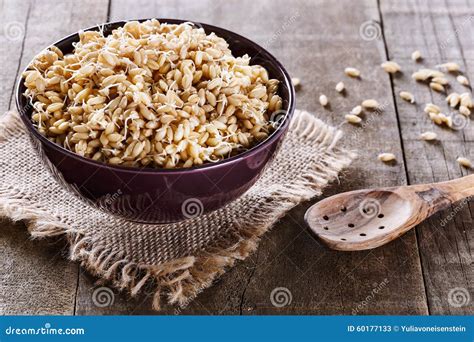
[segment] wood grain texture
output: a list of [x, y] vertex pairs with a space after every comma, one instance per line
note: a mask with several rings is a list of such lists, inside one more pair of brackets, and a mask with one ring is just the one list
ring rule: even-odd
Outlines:
[[[431, 67], [449, 61], [458, 62], [468, 78], [474, 81], [474, 45], [472, 39], [474, 32], [474, 9], [469, 1], [445, 1], [408, 0], [395, 2], [383, 1], [380, 8], [383, 16], [384, 31], [390, 58], [399, 62], [403, 67], [403, 74], [393, 78], [395, 98], [396, 97], [407, 166], [409, 182], [413, 184], [434, 182], [457, 178], [469, 172], [461, 167], [455, 161], [459, 155], [474, 159], [474, 126], [467, 121], [467, 125], [463, 130], [455, 132], [440, 128], [431, 122], [423, 112], [424, 103], [431, 102], [441, 105], [448, 114], [454, 112], [445, 106], [444, 96], [431, 91], [425, 86], [413, 83], [410, 76], [413, 71], [423, 66]], [[463, 202], [432, 217], [417, 228], [418, 238], [430, 313], [435, 314], [472, 314], [474, 310], [474, 302], [459, 308], [451, 306], [448, 300], [450, 291], [456, 288], [463, 288], [474, 294], [473, 252], [474, 248], [473, 223], [473, 203]], [[440, 141], [435, 143], [420, 141], [418, 137], [422, 131], [436, 131]], [[408, 90], [416, 96], [416, 105], [412, 105], [400, 100], [397, 94], [402, 90]], [[410, 59], [410, 54], [417, 49], [425, 56], [421, 63], [414, 64]], [[462, 92], [470, 90], [458, 84], [452, 75], [448, 77], [452, 86], [451, 91]]]
[[[340, 183], [329, 187], [324, 197], [354, 189], [443, 181], [467, 174], [453, 161], [460, 153], [474, 160], [472, 144], [474, 131], [472, 127], [456, 133], [434, 127], [422, 111], [424, 102], [443, 102], [441, 96], [411, 82], [410, 73], [419, 67], [408, 58], [414, 49], [420, 49], [425, 57], [421, 65], [432, 65], [451, 60], [459, 62], [470, 77], [474, 68], [473, 22], [469, 20], [473, 13], [470, 3], [457, 0], [446, 1], [406, 0], [397, 2], [366, 0], [358, 2], [357, 9], [348, 13], [348, 8], [355, 8], [352, 1], [317, 1], [185, 0], [116, 0], [82, 1], [79, 7], [74, 1], [3, 1], [0, 16], [4, 22], [24, 22], [25, 39], [11, 41], [0, 34], [0, 50], [2, 61], [0, 104], [3, 112], [11, 103], [11, 89], [18, 71], [43, 47], [70, 32], [111, 19], [154, 17], [185, 18], [226, 27], [260, 43], [281, 60], [291, 74], [302, 79], [302, 85], [297, 95], [298, 107], [309, 110], [327, 122], [341, 126], [346, 133], [345, 145], [360, 152], [360, 157], [340, 178]], [[183, 311], [167, 307], [160, 314], [425, 314], [474, 313], [472, 305], [458, 308], [449, 305], [448, 292], [455, 287], [467, 288], [473, 296], [472, 249], [472, 204], [443, 211], [399, 239], [373, 251], [343, 253], [329, 250], [309, 233], [303, 221], [304, 212], [316, 200], [296, 207], [264, 237], [257, 252], [222, 276], [212, 288], [206, 290]], [[93, 292], [100, 286], [96, 279], [65, 260], [64, 242], [29, 241], [23, 225], [0, 220], [0, 248], [2, 255], [0, 278], [1, 297], [0, 313], [99, 314], [158, 314], [151, 311], [151, 297], [144, 295], [132, 299], [115, 291], [113, 306], [103, 307], [94, 304]], [[343, 115], [365, 98], [376, 98], [384, 111], [365, 114], [362, 128], [343, 124]], [[377, 66], [387, 58], [387, 54], [402, 64], [405, 72], [392, 80]], [[291, 304], [277, 309], [270, 300], [272, 290], [285, 286], [292, 294]], [[435, 129], [442, 142], [430, 144], [418, 140], [419, 132]], [[386, 166], [375, 158], [380, 151], [396, 153], [398, 163]], [[401, 89], [415, 93], [417, 104], [411, 105], [399, 100], [397, 94]], [[347, 66], [358, 67], [363, 74], [360, 80], [348, 79], [342, 71]], [[367, 26], [384, 29], [384, 36], [361, 34], [361, 28]], [[321, 92], [329, 96], [330, 106], [323, 110], [317, 101]], [[342, 96], [334, 90], [335, 83], [345, 81], [347, 90]]]
[[19, 59], [23, 52], [23, 42], [26, 29], [26, 25], [31, 8], [30, 3], [26, 1], [18, 3], [11, 1], [2, 1], [0, 4], [0, 21], [3, 27], [3, 33], [0, 37], [0, 67], [1, 71], [0, 76], [0, 116], [9, 109], [9, 106], [12, 95], [19, 66]]
[[[15, 224], [3, 219], [0, 223], [0, 247], [2, 257], [0, 261], [0, 282], [1, 294], [0, 314], [73, 314], [78, 276], [78, 265], [67, 261], [67, 252], [64, 241], [50, 242], [31, 241], [28, 237], [26, 227], [21, 224]], [[14, 102], [10, 92], [15, 84], [18, 74], [35, 55], [57, 39], [80, 29], [106, 20], [108, 1], [83, 1], [80, 6], [70, 1], [40, 0], [20, 1], [8, 0], [2, 2], [2, 28], [5, 34], [0, 36], [1, 72], [1, 84], [8, 87], [8, 91], [0, 93], [2, 111], [6, 110], [9, 104], [14, 109]], [[14, 23], [19, 31], [23, 30], [18, 39], [6, 38], [8, 23]]]
[[[297, 99], [299, 108], [308, 109], [324, 120], [335, 125], [342, 124], [344, 114], [367, 97], [374, 97], [385, 107], [382, 113], [367, 113], [366, 120], [370, 122], [363, 130], [346, 124], [341, 127], [347, 132], [346, 142], [348, 146], [361, 151], [360, 159], [341, 177], [341, 183], [331, 187], [327, 194], [358, 188], [405, 184], [406, 180], [394, 106], [388, 77], [373, 65], [379, 65], [385, 58], [385, 48], [381, 39], [369, 41], [360, 38], [359, 28], [365, 21], [380, 20], [376, 1], [362, 1], [360, 10], [349, 17], [346, 10], [353, 2], [307, 1], [293, 2], [281, 1], [157, 1], [135, 2], [120, 0], [111, 3], [111, 19], [155, 17], [183, 18], [222, 26], [244, 35], [268, 48], [287, 68], [291, 74], [302, 78], [303, 83]], [[377, 250], [367, 252], [345, 253], [330, 251], [310, 235], [303, 221], [303, 216], [309, 203], [297, 207], [264, 237], [256, 254], [229, 271], [211, 288], [203, 292], [187, 309], [177, 312], [170, 308], [161, 313], [204, 314], [359, 314], [426, 314], [427, 310], [415, 234], [409, 233], [401, 239]], [[84, 276], [80, 279], [77, 314], [149, 314], [150, 301], [145, 299], [129, 302], [123, 295], [116, 295], [113, 308], [97, 308], [91, 300], [94, 288], [93, 279]], [[292, 303], [282, 308], [273, 307], [270, 298], [272, 291], [278, 287], [287, 287], [292, 293]], [[380, 151], [389, 151], [398, 154], [400, 162], [393, 166], [384, 165], [375, 159]], [[342, 71], [349, 65], [357, 67], [362, 71], [362, 80], [347, 79]], [[321, 109], [317, 99], [324, 92], [329, 98], [331, 105], [328, 110]], [[333, 89], [339, 80], [345, 81], [347, 90], [343, 97]], [[373, 290], [380, 287], [380, 293], [367, 305], [361, 304]], [[333, 24], [343, 17], [344, 25]]]
[[0, 315], [73, 314], [78, 267], [66, 260], [67, 252], [64, 241], [32, 241], [29, 236], [23, 224], [14, 224], [6, 220], [0, 220], [0, 254], [2, 255], [0, 277]]

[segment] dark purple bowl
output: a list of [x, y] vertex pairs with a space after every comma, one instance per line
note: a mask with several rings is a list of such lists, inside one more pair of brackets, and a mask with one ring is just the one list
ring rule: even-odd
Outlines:
[[[195, 23], [207, 32], [213, 32], [227, 40], [234, 55], [240, 56], [246, 54], [250, 55], [252, 64], [260, 64], [268, 70], [271, 77], [280, 80], [279, 94], [283, 100], [283, 107], [275, 130], [265, 141], [242, 153], [222, 161], [186, 169], [159, 169], [113, 166], [82, 157], [50, 141], [41, 135], [31, 122], [32, 108], [26, 97], [22, 95], [26, 89], [21, 78], [18, 82], [16, 93], [16, 102], [22, 120], [29, 132], [34, 146], [56, 179], [65, 187], [90, 204], [108, 213], [120, 216], [126, 219], [146, 223], [168, 223], [198, 216], [204, 213], [217, 209], [239, 197], [255, 183], [277, 151], [286, 132], [295, 108], [295, 94], [289, 75], [282, 65], [267, 51], [255, 43], [237, 34], [221, 28], [205, 24]], [[65, 53], [72, 52], [72, 43], [79, 40], [78, 32], [60, 40], [54, 44]], [[121, 21], [100, 25], [106, 34], [126, 23]], [[179, 24], [187, 21], [174, 19], [157, 19], [164, 23]], [[99, 30], [96, 26], [86, 30]]]

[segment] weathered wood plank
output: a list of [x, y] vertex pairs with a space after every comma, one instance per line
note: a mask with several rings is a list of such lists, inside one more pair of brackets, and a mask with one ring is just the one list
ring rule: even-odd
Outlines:
[[[49, 242], [30, 241], [25, 228], [22, 224], [15, 224], [3, 219], [0, 223], [0, 248], [3, 256], [0, 261], [0, 285], [1, 291], [0, 314], [72, 314], [74, 310], [75, 295], [77, 286], [78, 266], [65, 260], [68, 252], [62, 248], [66, 244], [58, 242], [53, 245]], [[60, 2], [52, 0], [38, 1], [14, 1], [8, 0], [3, 2], [3, 7], [1, 12], [3, 35], [0, 36], [0, 53], [2, 60], [0, 65], [2, 69], [0, 83], [2, 87], [0, 98], [2, 113], [10, 105], [14, 109], [14, 101], [11, 97], [13, 86], [16, 81], [17, 71], [22, 69], [43, 48], [65, 35], [86, 27], [106, 20], [108, 4], [107, 0], [94, 1], [90, 0], [82, 2], [80, 6], [73, 2], [67, 1]], [[14, 23], [21, 32], [19, 41], [6, 37], [7, 32], [5, 28], [8, 23]]]
[[[421, 67], [433, 67], [438, 64], [453, 61], [460, 64], [467, 77], [474, 81], [474, 45], [472, 39], [474, 32], [474, 9], [470, 2], [458, 1], [448, 1], [406, 0], [394, 2], [382, 1], [381, 8], [385, 34], [390, 58], [399, 62], [403, 67], [403, 74], [394, 78], [394, 93], [398, 94], [402, 90], [408, 90], [414, 94], [417, 101], [416, 105], [408, 104], [396, 96], [402, 137], [405, 148], [409, 183], [413, 184], [447, 180], [469, 174], [467, 170], [460, 168], [455, 161], [459, 155], [474, 159], [474, 127], [469, 119], [465, 120], [466, 127], [458, 131], [443, 129], [431, 122], [423, 112], [424, 103], [431, 102], [440, 105], [447, 114], [457, 113], [445, 105], [444, 96], [431, 91], [427, 86], [415, 83], [410, 76], [412, 72]], [[435, 314], [473, 314], [474, 304], [472, 300], [461, 307], [457, 307], [450, 298], [450, 291], [470, 292], [471, 298], [474, 294], [473, 250], [474, 246], [472, 204], [462, 203], [440, 213], [417, 227], [418, 239], [430, 313]], [[439, 142], [427, 143], [419, 140], [419, 134], [424, 131], [433, 131], [438, 134]], [[450, 92], [455, 91], [459, 93], [471, 90], [458, 84], [454, 76], [450, 74]], [[410, 60], [411, 53], [418, 48], [424, 56], [423, 62], [415, 63]]]
[[[361, 38], [359, 31], [362, 22], [379, 19], [376, 1], [364, 1], [359, 4], [359, 10], [347, 15], [347, 9], [354, 5], [351, 1], [253, 1], [249, 0], [239, 1], [142, 1], [114, 0], [111, 5], [111, 19], [154, 17], [183, 18], [222, 26], [251, 38], [266, 47], [279, 58], [292, 75], [302, 78], [302, 87], [298, 95], [298, 106], [312, 111], [329, 123], [337, 125], [343, 121], [344, 114], [366, 97], [376, 98], [385, 108], [382, 114], [367, 113], [363, 130], [344, 124], [347, 146], [361, 151], [360, 159], [341, 177], [341, 183], [333, 185], [326, 195], [358, 188], [406, 184], [406, 180], [394, 106], [389, 79], [377, 66], [385, 59], [385, 48], [382, 39]], [[264, 237], [256, 254], [227, 273], [211, 288], [205, 291], [182, 314], [352, 314], [427, 314], [427, 308], [415, 234], [411, 232], [399, 240], [373, 251], [346, 253], [330, 251], [310, 236], [303, 222], [303, 215], [310, 202], [296, 208]], [[90, 277], [80, 277], [77, 313], [82, 314], [98, 314], [120, 313], [149, 314], [150, 301], [128, 301], [125, 296], [116, 295], [113, 308], [97, 308], [91, 301], [94, 286]], [[292, 295], [292, 304], [277, 309], [270, 301], [271, 291], [278, 287], [287, 287]], [[391, 151], [399, 157], [399, 162], [393, 166], [384, 165], [375, 159], [380, 151]], [[350, 65], [361, 68], [362, 80], [347, 79], [342, 70]], [[331, 101], [331, 110], [322, 110], [317, 100], [320, 93], [325, 93]], [[336, 93], [334, 86], [340, 79], [346, 83], [347, 90], [345, 97]], [[171, 308], [162, 313], [174, 313]]]
[[74, 305], [75, 289], [77, 281], [77, 266], [68, 262], [65, 258], [67, 254], [64, 241], [32, 241], [29, 237], [25, 227], [22, 223], [15, 224], [6, 220], [0, 220], [0, 252], [2, 256], [0, 276], [0, 315], [50, 314], [72, 314]]
[[8, 110], [15, 82], [17, 70], [19, 66], [19, 61], [23, 51], [23, 43], [27, 20], [30, 10], [30, 2], [24, 1], [18, 3], [14, 1], [4, 1], [0, 3], [0, 20], [1, 24], [0, 45], [0, 115]]

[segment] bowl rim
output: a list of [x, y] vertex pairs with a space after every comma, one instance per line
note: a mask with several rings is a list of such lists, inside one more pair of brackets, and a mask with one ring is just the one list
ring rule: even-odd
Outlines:
[[278, 68], [282, 72], [288, 91], [288, 107], [285, 111], [285, 115], [283, 119], [275, 130], [269, 137], [251, 148], [230, 158], [226, 158], [217, 162], [210, 162], [188, 168], [176, 168], [172, 169], [143, 167], [135, 167], [114, 165], [81, 156], [57, 144], [52, 142], [42, 135], [39, 132], [34, 126], [20, 102], [21, 97], [24, 96], [21, 90], [23, 78], [22, 76], [35, 57], [29, 62], [20, 74], [17, 81], [15, 93], [16, 93], [15, 100], [20, 117], [27, 128], [33, 135], [37, 139], [42, 143], [59, 152], [80, 161], [100, 167], [115, 171], [126, 172], [133, 172], [159, 174], [166, 174], [184, 172], [189, 173], [216, 168], [221, 166], [235, 163], [252, 155], [266, 148], [279, 138], [285, 131], [295, 111], [295, 90], [288, 72], [284, 67], [273, 55], [260, 45], [245, 37], [232, 31], [216, 26], [191, 20], [166, 18], [143, 18], [139, 19], [118, 20], [95, 25], [78, 31], [68, 35], [58, 40], [41, 50], [43, 51], [59, 43], [78, 35], [80, 31], [95, 31], [106, 26], [111, 26], [123, 24], [132, 21], [137, 21], [141, 22], [154, 19], [158, 20], [161, 23], [169, 23], [173, 24], [186, 23], [191, 23], [211, 31], [215, 29], [223, 31], [227, 34], [235, 37], [247, 44], [252, 45], [262, 52], [268, 56], [267, 60]]

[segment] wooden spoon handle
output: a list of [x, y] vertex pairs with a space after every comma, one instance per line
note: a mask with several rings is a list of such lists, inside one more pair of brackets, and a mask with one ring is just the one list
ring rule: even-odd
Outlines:
[[444, 190], [452, 195], [455, 199], [457, 201], [464, 199], [468, 197], [474, 196], [474, 175], [470, 175], [468, 176], [452, 180], [447, 182], [439, 183], [439, 186]]
[[464, 177], [449, 181], [443, 182], [436, 184], [436, 187], [441, 190], [448, 194], [452, 198], [453, 202], [455, 202], [474, 196], [474, 175], [469, 175]]
[[434, 213], [448, 207], [454, 203], [474, 197], [474, 175], [470, 175], [462, 178], [444, 182], [414, 185], [407, 187], [400, 187], [397, 191], [408, 198], [415, 195], [414, 201], [421, 199], [420, 206], [418, 210], [425, 214], [420, 216], [420, 221], [422, 216], [430, 217]]

